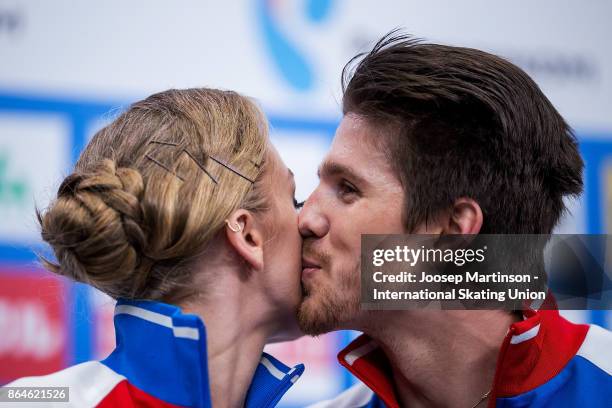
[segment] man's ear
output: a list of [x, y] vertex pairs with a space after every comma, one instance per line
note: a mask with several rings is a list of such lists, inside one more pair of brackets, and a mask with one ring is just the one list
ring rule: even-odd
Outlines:
[[448, 234], [468, 234], [473, 235], [479, 233], [482, 227], [483, 221], [483, 216], [482, 211], [479, 205], [475, 200], [463, 196], [455, 201], [450, 211], [450, 216], [444, 232]]
[[260, 229], [260, 225], [249, 211], [242, 209], [234, 211], [226, 220], [225, 227], [225, 234], [230, 245], [251, 269], [258, 271], [262, 270], [264, 265], [263, 256], [263, 235]]

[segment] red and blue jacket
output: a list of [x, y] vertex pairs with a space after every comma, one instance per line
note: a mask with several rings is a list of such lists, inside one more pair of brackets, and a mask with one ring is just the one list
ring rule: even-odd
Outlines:
[[[489, 398], [489, 408], [594, 407], [612, 407], [612, 333], [596, 325], [573, 324], [562, 317], [554, 310], [524, 311], [524, 320], [511, 325], [499, 353], [494, 381]], [[362, 408], [398, 408], [400, 404], [395, 394], [388, 361], [382, 350], [367, 335], [362, 335], [337, 355], [340, 363], [362, 381], [334, 399], [316, 404], [310, 408], [341, 407]]]
[[[158, 302], [120, 300], [116, 305], [114, 319], [117, 347], [105, 360], [85, 362], [46, 376], [22, 378], [6, 386], [13, 387], [27, 387], [42, 386], [69, 387], [69, 403], [57, 403], [57, 407], [211, 407], [205, 326], [198, 316], [181, 313], [178, 307]], [[246, 397], [245, 408], [274, 407], [305, 370], [302, 364], [289, 368], [268, 354], [263, 353]]]

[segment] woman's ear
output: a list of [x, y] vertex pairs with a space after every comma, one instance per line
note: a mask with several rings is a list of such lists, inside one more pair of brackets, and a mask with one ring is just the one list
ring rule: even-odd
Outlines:
[[453, 205], [448, 222], [445, 233], [452, 234], [463, 234], [474, 235], [479, 233], [482, 227], [483, 221], [483, 216], [482, 211], [479, 205], [474, 199], [463, 197], [456, 200]]
[[233, 212], [225, 221], [225, 231], [227, 239], [230, 245], [243, 260], [249, 265], [251, 269], [258, 271], [262, 270], [264, 265], [263, 256], [263, 235], [261, 229], [261, 224], [257, 223], [250, 211], [240, 209]]

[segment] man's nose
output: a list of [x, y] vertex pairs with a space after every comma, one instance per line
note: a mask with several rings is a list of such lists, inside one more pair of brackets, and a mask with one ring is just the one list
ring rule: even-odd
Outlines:
[[316, 190], [306, 201], [302, 209], [299, 214], [298, 227], [303, 238], [320, 238], [326, 235], [329, 230], [329, 222], [328, 218], [322, 209], [318, 197]]

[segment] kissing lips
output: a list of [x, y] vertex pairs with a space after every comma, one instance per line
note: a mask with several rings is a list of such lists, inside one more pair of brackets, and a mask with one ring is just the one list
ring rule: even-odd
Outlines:
[[310, 260], [306, 259], [302, 259], [302, 280], [307, 279], [313, 276], [315, 273], [321, 269], [320, 265]]

